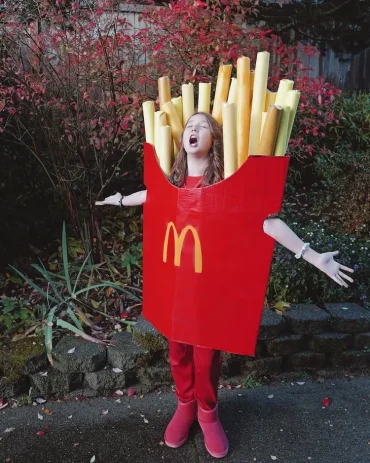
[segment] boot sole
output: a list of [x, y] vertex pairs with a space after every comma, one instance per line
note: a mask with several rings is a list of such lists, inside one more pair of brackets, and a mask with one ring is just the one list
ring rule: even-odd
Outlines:
[[178, 443], [171, 443], [166, 440], [166, 437], [164, 440], [166, 445], [171, 448], [178, 448], [185, 444], [185, 443], [188, 439], [188, 434], [185, 439]]
[[223, 458], [227, 455], [229, 450], [229, 445], [227, 448], [223, 453], [217, 453], [211, 452], [205, 442], [205, 446], [207, 451], [212, 457], [217, 458]]

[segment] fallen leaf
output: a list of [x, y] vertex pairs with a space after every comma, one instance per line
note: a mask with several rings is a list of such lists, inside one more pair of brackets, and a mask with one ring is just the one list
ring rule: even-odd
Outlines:
[[144, 419], [144, 423], [147, 424], [150, 422], [145, 418]]
[[117, 396], [123, 396], [123, 392], [120, 390], [118, 390], [112, 395]]
[[94, 463], [96, 459], [95, 456], [95, 455], [90, 459], [90, 463]]
[[136, 393], [135, 389], [131, 388], [128, 390], [128, 395], [129, 397], [135, 395]]
[[41, 376], [46, 377], [48, 374], [47, 370], [46, 372], [39, 372], [38, 374]]
[[46, 402], [46, 400], [41, 398], [36, 398], [37, 405], [38, 404], [42, 404]]
[[114, 402], [117, 403], [121, 403], [121, 399], [118, 399]]
[[328, 407], [330, 403], [330, 399], [327, 397], [323, 399], [322, 400], [322, 404], [326, 407]]
[[8, 403], [5, 403], [3, 398], [1, 396], [0, 398], [0, 410], [6, 408], [8, 405]]
[[37, 414], [39, 420], [43, 420], [43, 417], [39, 412], [38, 415]]
[[12, 428], [8, 428], [3, 432], [5, 433], [9, 433], [15, 430], [15, 428], [14, 428], [10, 427]]
[[275, 461], [276, 459], [277, 461], [277, 457], [275, 456], [271, 456], [271, 459]]
[[305, 384], [305, 382], [297, 382], [297, 384], [301, 386]]
[[68, 416], [68, 419], [71, 419], [73, 415], [69, 415], [71, 416]]
[[50, 409], [46, 409], [45, 408], [44, 413], [49, 416], [52, 415], [52, 411]]
[[102, 415], [107, 415], [109, 411], [110, 410], [103, 410], [102, 413]]
[[45, 434], [45, 432], [43, 431], [38, 431], [37, 434], [39, 436], [44, 436]]
[[232, 388], [233, 387], [229, 384], [225, 387], [227, 387], [227, 389], [231, 390]]
[[119, 368], [113, 368], [112, 371], [116, 373], [121, 373], [123, 370]]
[[44, 427], [47, 431], [48, 429], [49, 431], [50, 427], [49, 425], [45, 425]]
[[272, 394], [267, 396], [269, 397], [267, 398], [271, 399], [275, 396]]
[[68, 354], [73, 354], [75, 352], [75, 348], [71, 348], [73, 349], [68, 350]]

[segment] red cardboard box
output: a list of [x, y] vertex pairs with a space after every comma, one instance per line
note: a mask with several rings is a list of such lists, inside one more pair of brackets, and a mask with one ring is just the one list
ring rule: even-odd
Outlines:
[[170, 340], [217, 349], [237, 354], [254, 355], [274, 247], [274, 240], [263, 232], [263, 222], [268, 215], [280, 211], [289, 161], [288, 157], [249, 156], [246, 162], [230, 177], [212, 186], [193, 189], [181, 189], [170, 184], [158, 164], [153, 146], [145, 142], [144, 149], [144, 179], [147, 189], [147, 198], [144, 208], [143, 279], [143, 315], [156, 329]]

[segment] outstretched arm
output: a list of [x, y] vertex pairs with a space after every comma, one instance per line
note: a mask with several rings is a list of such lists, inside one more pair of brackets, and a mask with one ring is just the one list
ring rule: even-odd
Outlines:
[[145, 203], [147, 195], [147, 190], [141, 190], [143, 191], [136, 192], [132, 194], [127, 196], [123, 196], [119, 193], [117, 193], [104, 199], [103, 201], [96, 201], [94, 205], [98, 205], [131, 206], [139, 206]]
[[[308, 247], [303, 256], [304, 259], [322, 271], [340, 285], [347, 288], [348, 284], [343, 280], [353, 281], [344, 271], [353, 273], [353, 270], [340, 264], [334, 260], [334, 256], [338, 255], [340, 251], [321, 253], [321, 254]], [[300, 253], [304, 245], [303, 241], [279, 218], [274, 218], [270, 219], [265, 219], [263, 226], [264, 232], [288, 249], [296, 254]]]

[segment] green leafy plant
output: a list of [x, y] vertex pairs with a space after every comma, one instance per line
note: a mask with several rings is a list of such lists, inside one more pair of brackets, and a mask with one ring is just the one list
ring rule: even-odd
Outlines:
[[[62, 274], [55, 273], [47, 270], [44, 265], [33, 264], [32, 267], [42, 275], [45, 289], [33, 281], [14, 267], [10, 267], [26, 281], [29, 285], [46, 299], [47, 303], [47, 309], [44, 322], [44, 333], [46, 350], [49, 361], [53, 365], [52, 350], [53, 329], [57, 327], [66, 329], [92, 342], [103, 344], [107, 344], [108, 342], [89, 335], [84, 330], [82, 324], [93, 327], [93, 325], [84, 311], [85, 304], [82, 298], [90, 292], [102, 288], [111, 288], [127, 294], [135, 301], [141, 301], [138, 297], [117, 283], [106, 281], [102, 281], [96, 284], [92, 284], [90, 278], [86, 287], [80, 287], [80, 279], [89, 259], [90, 251], [87, 255], [84, 261], [80, 266], [76, 275], [72, 274], [71, 266], [68, 260], [68, 248], [65, 224], [64, 222], [62, 234], [62, 248], [63, 270]], [[67, 317], [69, 321], [64, 320]]]
[[137, 244], [132, 244], [127, 251], [124, 252], [121, 257], [121, 263], [122, 267], [126, 268], [128, 276], [129, 277], [131, 277], [132, 266], [136, 266], [140, 268], [141, 268], [142, 264], [142, 244], [141, 242]]
[[302, 259], [296, 260], [291, 252], [279, 245], [276, 246], [267, 293], [267, 298], [271, 306], [280, 299], [293, 303], [313, 303], [338, 302], [345, 301], [359, 303], [370, 309], [368, 298], [370, 291], [370, 239], [362, 239], [350, 234], [340, 234], [326, 225], [320, 220], [301, 227], [299, 223], [288, 221], [288, 225], [305, 241], [310, 242], [312, 247], [318, 252], [325, 252], [339, 250], [340, 252], [336, 260], [346, 266], [354, 269], [353, 279], [354, 283], [347, 288], [340, 287], [326, 275]]
[[2, 302], [3, 306], [0, 316], [0, 327], [2, 323], [8, 331], [12, 329], [16, 324], [24, 322], [29, 319], [34, 317], [32, 310], [30, 309], [28, 301], [17, 300], [16, 298], [3, 298]]

